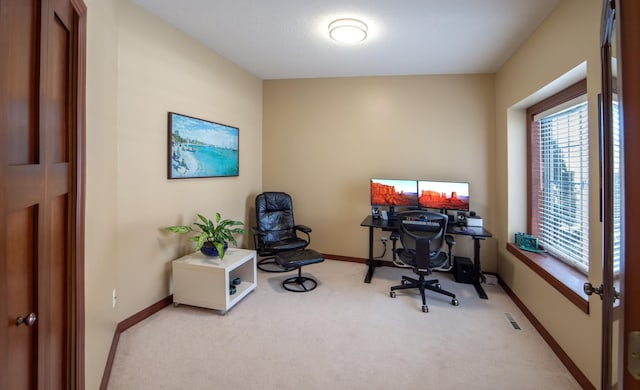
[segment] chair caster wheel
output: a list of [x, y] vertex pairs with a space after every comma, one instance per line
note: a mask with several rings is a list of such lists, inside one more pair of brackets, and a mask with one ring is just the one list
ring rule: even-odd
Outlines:
[[401, 285], [405, 285], [410, 284], [410, 281], [406, 280], [403, 279], [401, 283], [403, 284]]
[[453, 300], [452, 298], [451, 304], [454, 306], [459, 306], [459, 302], [455, 297]]
[[390, 291], [389, 296], [392, 298], [396, 298], [396, 292], [394, 291]]
[[428, 306], [426, 305], [422, 305], [422, 312], [426, 312], [425, 313], [429, 312]]
[[440, 283], [436, 283], [435, 286], [436, 288], [441, 289], [441, 284]]

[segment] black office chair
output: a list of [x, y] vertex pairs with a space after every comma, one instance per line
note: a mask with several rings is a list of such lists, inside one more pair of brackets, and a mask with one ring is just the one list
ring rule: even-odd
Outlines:
[[[292, 268], [283, 268], [275, 259], [276, 254], [283, 252], [304, 249], [310, 244], [310, 234], [312, 229], [304, 225], [295, 225], [292, 200], [286, 192], [264, 192], [256, 197], [255, 203], [257, 227], [252, 228], [254, 245], [258, 254], [261, 258], [256, 265], [261, 270], [267, 272], [286, 272]], [[307, 236], [302, 238], [298, 236], [298, 231]]]
[[[402, 284], [390, 288], [390, 297], [396, 298], [396, 290], [419, 288], [422, 300], [422, 312], [428, 312], [426, 301], [425, 290], [429, 290], [452, 297], [451, 304], [455, 306], [459, 305], [456, 295], [443, 289], [437, 279], [426, 280], [425, 276], [431, 275], [433, 270], [442, 267], [448, 263], [448, 256], [441, 250], [445, 241], [448, 219], [447, 215], [423, 211], [407, 211], [399, 214], [399, 232], [392, 234], [394, 262], [398, 259], [404, 264], [412, 268], [419, 277], [418, 279], [402, 276]], [[402, 248], [397, 248], [397, 241], [398, 237], [402, 244]]]

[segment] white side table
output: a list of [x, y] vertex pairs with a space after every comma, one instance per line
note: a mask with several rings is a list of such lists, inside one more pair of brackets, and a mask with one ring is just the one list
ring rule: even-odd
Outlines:
[[[187, 255], [172, 262], [173, 278], [173, 297], [174, 305], [184, 304], [219, 310], [224, 313], [257, 287], [256, 263], [256, 251], [236, 248], [229, 248], [225, 253], [224, 260], [217, 257], [209, 257], [197, 252]], [[230, 296], [229, 287], [232, 280], [238, 276], [242, 282], [236, 288], [236, 293]]]

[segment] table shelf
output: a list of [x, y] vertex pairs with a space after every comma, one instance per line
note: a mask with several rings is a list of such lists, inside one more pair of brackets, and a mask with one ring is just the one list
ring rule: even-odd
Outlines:
[[[216, 257], [208, 257], [198, 252], [187, 255], [172, 262], [173, 278], [173, 300], [175, 305], [183, 304], [219, 310], [225, 313], [257, 287], [256, 261], [256, 251], [236, 248], [228, 248], [223, 259]], [[241, 284], [237, 285], [235, 294], [229, 294], [229, 286], [232, 280], [237, 277], [241, 278]]]

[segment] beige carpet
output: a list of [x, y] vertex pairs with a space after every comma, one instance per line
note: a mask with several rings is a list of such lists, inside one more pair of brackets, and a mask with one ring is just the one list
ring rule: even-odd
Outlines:
[[[402, 274], [410, 275], [412, 271], [388, 267], [377, 267], [371, 284], [363, 283], [366, 267], [361, 264], [327, 260], [322, 263], [303, 267], [303, 274], [315, 277], [319, 282], [318, 289], [307, 293], [285, 292], [279, 284], [286, 274], [258, 273], [258, 288], [225, 315], [209, 310], [186, 306], [169, 307], [121, 334], [108, 389], [404, 389], [577, 389], [581, 388], [526, 318], [498, 285], [483, 285], [490, 299], [479, 300], [472, 285], [456, 284], [450, 274], [437, 274], [443, 287], [457, 294], [461, 306], [453, 307], [448, 297], [428, 292], [429, 313], [421, 313], [419, 292], [398, 292], [396, 299], [389, 298], [389, 287], [398, 283]], [[505, 317], [508, 312], [522, 329], [516, 331]]]

